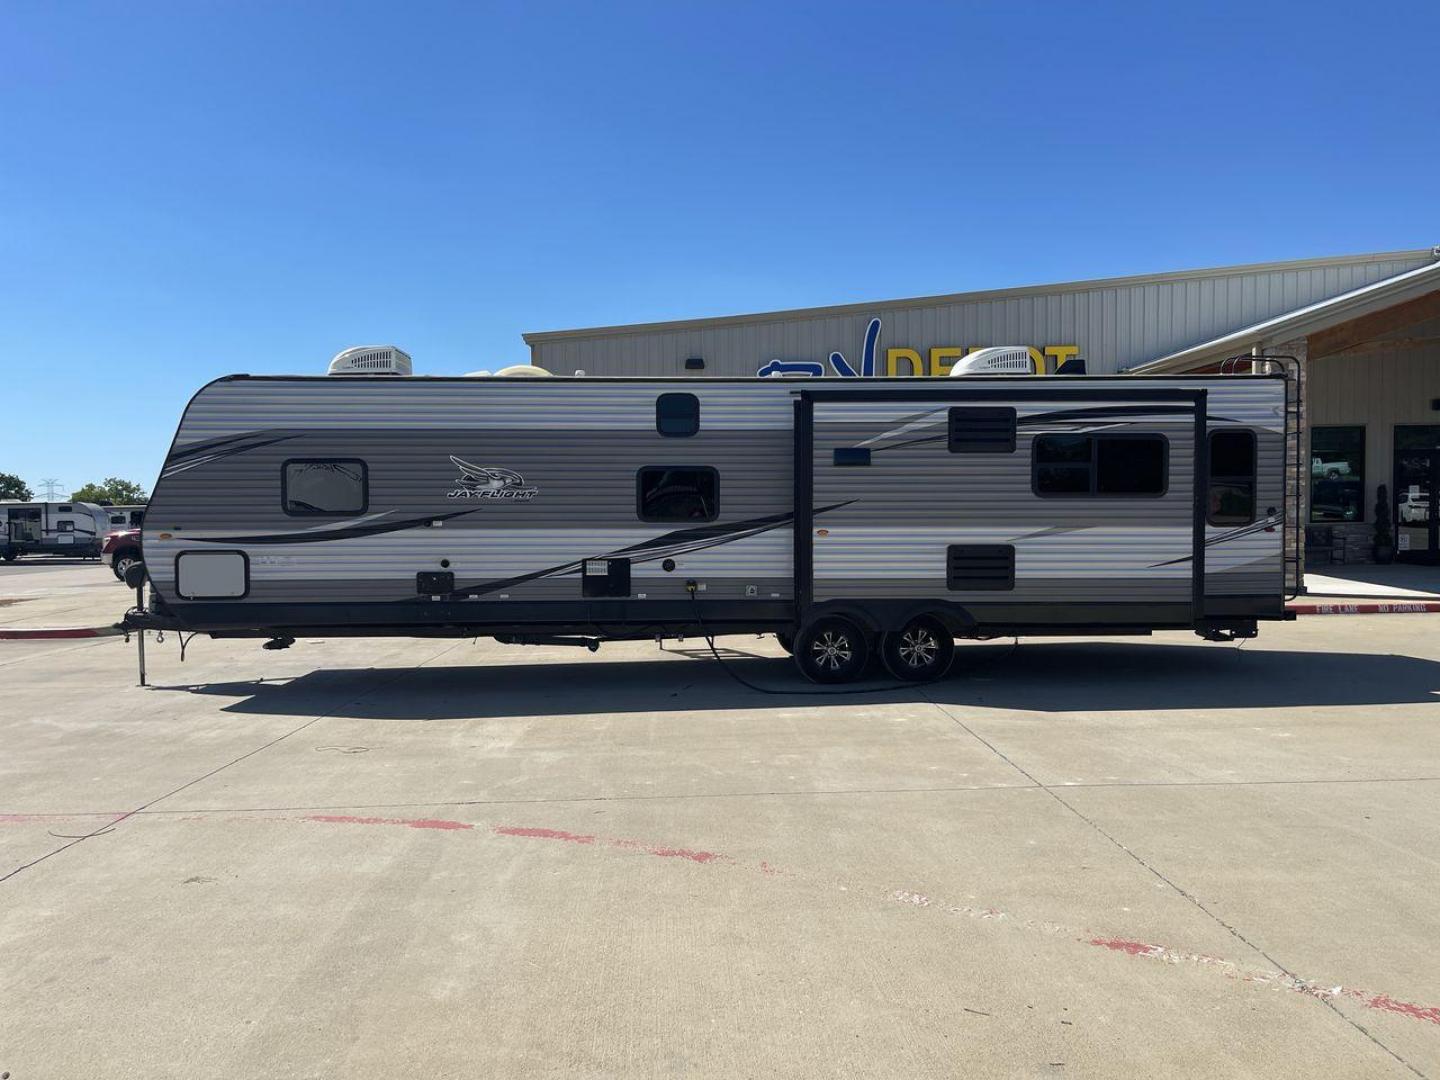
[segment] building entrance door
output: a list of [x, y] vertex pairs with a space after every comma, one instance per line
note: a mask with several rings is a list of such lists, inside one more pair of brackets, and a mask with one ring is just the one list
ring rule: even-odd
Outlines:
[[1440, 514], [1437, 510], [1437, 495], [1440, 491], [1440, 425], [1397, 427], [1393, 494], [1397, 560], [1440, 564]]

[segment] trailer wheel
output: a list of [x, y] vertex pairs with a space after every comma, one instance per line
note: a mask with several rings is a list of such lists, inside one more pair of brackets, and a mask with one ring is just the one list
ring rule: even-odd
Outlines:
[[800, 631], [794, 642], [794, 659], [801, 672], [813, 682], [824, 684], [847, 682], [864, 673], [870, 658], [870, 648], [865, 635], [857, 625], [848, 619], [837, 616], [829, 616], [821, 619]]
[[0, 553], [0, 557], [2, 557], [6, 563], [14, 562], [18, 554], [15, 550], [6, 550], [2, 553]]
[[955, 648], [953, 637], [939, 621], [929, 616], [917, 616], [899, 630], [882, 634], [880, 653], [885, 667], [894, 678], [906, 681], [921, 682], [937, 680], [946, 674], [954, 658]]

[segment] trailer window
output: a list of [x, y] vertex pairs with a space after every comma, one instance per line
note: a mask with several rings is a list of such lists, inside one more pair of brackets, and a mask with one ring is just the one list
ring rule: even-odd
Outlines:
[[294, 515], [362, 513], [368, 506], [368, 468], [364, 462], [356, 459], [300, 459], [286, 461], [282, 467], [282, 507], [285, 513]]
[[656, 429], [662, 436], [673, 437], [686, 437], [695, 435], [699, 429], [699, 402], [695, 395], [687, 393], [667, 393], [659, 395], [656, 401]]
[[1163, 494], [1166, 489], [1167, 467], [1167, 440], [1159, 434], [1096, 436], [1072, 434], [1043, 434], [1035, 437], [1032, 446], [1032, 490], [1039, 496], [1147, 496]]
[[698, 522], [715, 520], [718, 515], [718, 474], [714, 468], [693, 466], [675, 467], [652, 466], [641, 468], [637, 474], [637, 517], [646, 522]]
[[1209, 466], [1210, 480], [1207, 519], [1209, 523], [1217, 525], [1247, 524], [1255, 520], [1256, 454], [1256, 440], [1253, 431], [1241, 429], [1226, 429], [1212, 432], [1209, 437]]

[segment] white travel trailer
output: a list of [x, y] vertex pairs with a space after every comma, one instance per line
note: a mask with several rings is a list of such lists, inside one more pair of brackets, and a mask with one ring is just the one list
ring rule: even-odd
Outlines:
[[743, 379], [441, 378], [362, 373], [339, 378], [227, 376], [202, 388], [187, 406], [145, 516], [142, 538], [150, 601], [127, 616], [125, 627], [268, 638], [282, 648], [298, 634], [484, 636], [518, 644], [775, 632], [810, 679], [832, 683], [856, 677], [877, 651], [894, 676], [920, 680], [944, 674], [957, 637], [1194, 631], [1213, 640], [1254, 635], [1258, 621], [1284, 619], [1287, 387], [1285, 376], [880, 378], [823, 380]]
[[107, 516], [109, 531], [116, 531], [133, 529], [141, 526], [146, 508], [145, 504], [109, 504], [102, 507]]
[[9, 563], [21, 555], [36, 554], [99, 558], [109, 519], [104, 508], [86, 502], [0, 503], [0, 558]]

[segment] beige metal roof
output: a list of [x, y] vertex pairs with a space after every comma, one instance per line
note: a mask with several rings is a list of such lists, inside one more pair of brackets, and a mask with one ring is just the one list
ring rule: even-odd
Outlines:
[[878, 309], [897, 310], [982, 301], [1001, 300], [1033, 296], [1047, 296], [1109, 288], [1223, 277], [1237, 274], [1312, 269], [1388, 260], [1416, 260], [1436, 257], [1436, 249], [1416, 249], [1404, 251], [1271, 262], [1036, 285], [880, 301], [873, 301], [722, 316], [525, 333], [521, 337], [530, 346], [554, 341], [699, 329], [802, 318], [869, 314]]
[[1434, 262], [1262, 321], [1127, 369], [1128, 374], [1155, 374], [1187, 370], [1259, 347], [1272, 347], [1302, 338], [1356, 318], [1423, 296], [1440, 288], [1440, 249], [1436, 249]]

